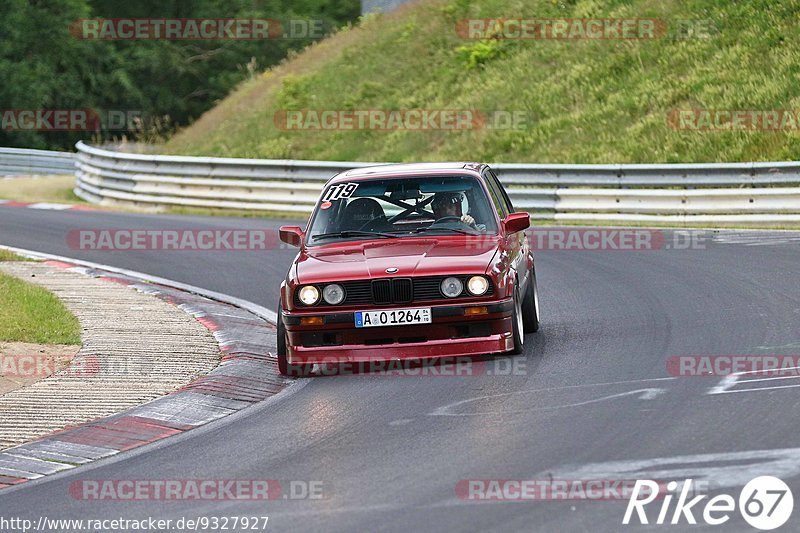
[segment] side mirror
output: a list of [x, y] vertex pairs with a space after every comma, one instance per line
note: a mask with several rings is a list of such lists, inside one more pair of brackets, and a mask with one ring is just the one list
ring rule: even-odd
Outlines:
[[530, 214], [526, 212], [519, 213], [510, 213], [503, 221], [503, 225], [507, 234], [511, 234], [523, 231], [530, 227]]
[[279, 232], [280, 240], [288, 245], [299, 247], [303, 241], [304, 235], [303, 229], [299, 226], [280, 226]]

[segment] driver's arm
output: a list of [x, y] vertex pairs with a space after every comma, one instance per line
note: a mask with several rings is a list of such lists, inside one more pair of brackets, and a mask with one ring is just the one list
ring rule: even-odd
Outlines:
[[461, 222], [469, 226], [475, 227], [475, 219], [471, 216], [467, 214], [465, 214], [461, 216]]

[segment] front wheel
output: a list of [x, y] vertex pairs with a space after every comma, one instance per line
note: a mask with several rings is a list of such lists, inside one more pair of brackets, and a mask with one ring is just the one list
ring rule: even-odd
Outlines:
[[540, 326], [538, 288], [536, 278], [535, 270], [531, 270], [527, 290], [522, 305], [524, 329], [525, 333], [533, 333], [538, 331]]
[[523, 315], [521, 297], [519, 286], [517, 283], [514, 289], [513, 302], [512, 328], [513, 338], [513, 347], [510, 353], [513, 355], [518, 355], [522, 353], [524, 341], [524, 332]]
[[278, 368], [280, 373], [285, 376], [296, 377], [301, 377], [310, 375], [314, 364], [289, 364], [287, 354], [287, 335], [284, 323], [282, 317], [282, 305], [279, 305], [278, 313], [277, 336], [277, 352]]

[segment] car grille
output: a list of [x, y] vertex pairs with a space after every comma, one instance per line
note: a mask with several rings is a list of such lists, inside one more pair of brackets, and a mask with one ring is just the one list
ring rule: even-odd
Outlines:
[[392, 280], [387, 279], [385, 280], [376, 280], [372, 281], [371, 285], [373, 302], [377, 304], [385, 304], [392, 303], [392, 295], [393, 291], [392, 286]]
[[[413, 293], [412, 280], [409, 278], [392, 279], [392, 303], [410, 303], [413, 299]], [[374, 291], [372, 296], [375, 297]]]
[[[454, 300], [471, 296], [466, 289], [466, 283], [469, 276], [455, 276], [463, 282], [464, 289], [458, 298], [447, 298], [440, 292], [440, 285], [447, 276], [432, 276], [430, 277], [406, 278], [386, 278], [375, 280], [359, 280], [339, 282], [346, 292], [345, 300], [340, 305], [359, 305], [363, 304], [380, 305], [405, 304], [438, 300]], [[494, 288], [490, 278], [488, 291], [484, 296], [492, 295]], [[294, 299], [297, 306], [302, 307], [296, 291]], [[319, 306], [330, 306], [323, 299]], [[322, 292], [323, 284], [317, 287]]]

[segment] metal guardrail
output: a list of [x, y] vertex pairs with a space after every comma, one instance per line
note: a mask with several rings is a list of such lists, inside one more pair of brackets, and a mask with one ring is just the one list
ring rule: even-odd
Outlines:
[[65, 175], [72, 174], [75, 169], [75, 153], [28, 149], [0, 148], [0, 175]]
[[[530, 211], [535, 219], [575, 222], [715, 222], [767, 223], [800, 222], [800, 162], [652, 165], [556, 165], [500, 164], [493, 165], [516, 207]], [[99, 203], [131, 203], [140, 205], [202, 207], [276, 211], [289, 214], [306, 214], [313, 208], [323, 183], [338, 172], [376, 163], [242, 159], [133, 154], [101, 149], [78, 142], [75, 194], [89, 201]]]

